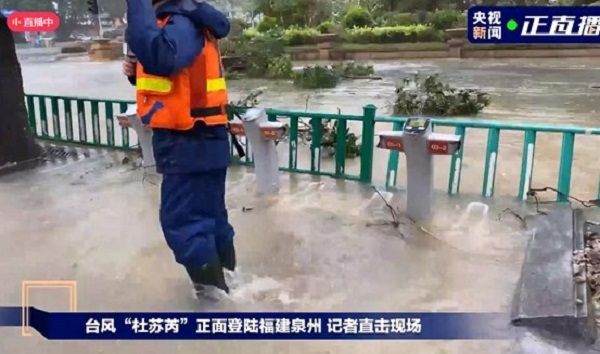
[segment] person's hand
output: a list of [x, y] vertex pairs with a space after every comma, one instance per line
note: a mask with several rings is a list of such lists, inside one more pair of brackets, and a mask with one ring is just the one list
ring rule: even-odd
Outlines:
[[123, 74], [128, 77], [135, 76], [136, 72], [136, 62], [130, 58], [126, 56], [123, 62]]
[[131, 126], [131, 122], [130, 124], [129, 118], [125, 117], [117, 117], [117, 119], [120, 127], [121, 126], [123, 128], [130, 128]]

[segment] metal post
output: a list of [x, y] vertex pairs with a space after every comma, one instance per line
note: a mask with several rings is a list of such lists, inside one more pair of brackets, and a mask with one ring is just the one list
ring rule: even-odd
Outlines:
[[461, 143], [461, 137], [457, 135], [434, 133], [430, 119], [416, 118], [409, 118], [401, 131], [379, 132], [380, 140], [378, 147], [406, 153], [407, 188], [407, 205], [406, 212], [408, 217], [417, 221], [425, 220], [430, 216], [433, 203], [434, 185], [433, 180], [434, 176], [433, 155], [452, 155], [459, 151]]
[[245, 135], [248, 143], [252, 148], [254, 167], [258, 187], [257, 191], [259, 195], [277, 194], [280, 188], [279, 169], [279, 162], [275, 142], [274, 140], [281, 137], [285, 128], [282, 123], [276, 122], [269, 122], [265, 110], [256, 108], [250, 109], [242, 116], [242, 122], [237, 119], [230, 121], [231, 131], [236, 135]]
[[99, 32], [99, 37], [102, 38], [103, 38], [103, 31], [100, 15], [100, 14], [99, 12], [97, 16], [98, 20]]
[[417, 220], [423, 219], [430, 215], [433, 196], [433, 162], [432, 155], [428, 153], [427, 138], [432, 132], [430, 124], [425, 131], [418, 134], [404, 134], [403, 141], [404, 149], [406, 156], [407, 186], [407, 213], [410, 218]]
[[98, 12], [97, 17], [99, 29], [99, 36], [101, 40], [103, 37], [103, 29], [101, 21], [101, 11], [100, 0], [96, 0], [96, 3], [98, 7]]
[[157, 174], [156, 164], [153, 151], [152, 140], [152, 130], [143, 125], [137, 114], [137, 105], [129, 105], [127, 111], [121, 113], [116, 117], [119, 119], [127, 119], [137, 135], [140, 147], [142, 151], [142, 156], [143, 160], [142, 165], [145, 172]]
[[361, 137], [362, 141], [360, 161], [360, 181], [363, 183], [370, 183], [372, 182], [374, 146], [374, 130], [375, 126], [376, 106], [370, 104], [363, 107], [363, 117]]

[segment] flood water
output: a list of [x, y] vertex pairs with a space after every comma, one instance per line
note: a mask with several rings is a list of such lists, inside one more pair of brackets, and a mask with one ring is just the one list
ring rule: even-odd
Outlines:
[[[389, 115], [396, 83], [401, 79], [414, 73], [439, 73], [442, 79], [457, 87], [474, 87], [491, 94], [493, 104], [482, 112], [479, 119], [534, 123], [600, 127], [598, 112], [600, 105], [597, 100], [600, 90], [589, 88], [600, 80], [600, 65], [593, 59], [521, 59], [517, 60], [421, 60], [417, 62], [374, 62], [376, 74], [384, 80], [368, 81], [346, 81], [333, 90], [303, 91], [295, 90], [290, 82], [255, 80], [229, 81], [231, 99], [236, 100], [247, 95], [253, 88], [266, 88], [260, 102], [262, 106], [289, 110], [353, 114], [361, 114], [363, 105], [373, 104], [378, 107], [378, 115]], [[120, 63], [60, 62], [46, 62], [24, 61], [23, 72], [26, 92], [33, 93], [133, 100], [134, 88], [121, 76]], [[584, 199], [596, 199], [600, 172], [600, 164], [590, 163], [596, 159], [600, 138], [593, 136], [578, 136], [575, 145], [571, 194]], [[517, 196], [523, 145], [523, 132], [501, 132], [496, 177], [495, 195]], [[488, 131], [468, 128], [465, 142], [461, 183], [461, 192], [481, 194]], [[532, 187], [556, 187], [562, 139], [560, 134], [539, 133], [537, 139]], [[373, 183], [384, 184], [388, 155], [387, 151], [376, 150]], [[437, 157], [436, 187], [446, 190], [448, 182], [449, 157]], [[299, 168], [309, 168], [310, 162], [308, 148], [300, 147]], [[346, 172], [352, 174], [358, 173], [359, 161], [347, 161]], [[404, 162], [401, 157], [398, 185], [405, 183]], [[333, 164], [325, 158], [322, 162], [323, 169], [333, 171]], [[391, 130], [391, 125], [378, 123], [375, 130]], [[287, 152], [281, 151], [281, 161], [287, 164]], [[452, 128], [438, 128], [440, 132], [453, 133]], [[356, 123], [351, 129], [359, 132], [360, 126]]]
[[[0, 213], [3, 217], [0, 277], [6, 286], [0, 294], [0, 304], [20, 304], [22, 280], [78, 280], [78, 311], [422, 311], [507, 311], [519, 273], [524, 239], [515, 220], [500, 221], [466, 213], [466, 201], [445, 201], [437, 210], [433, 221], [423, 230], [407, 221], [397, 229], [383, 224], [393, 219], [369, 187], [327, 179], [315, 181], [305, 176], [283, 175], [281, 195], [262, 204], [253, 197], [253, 173], [242, 168], [232, 168], [227, 187], [231, 221], [236, 228], [239, 269], [233, 278], [231, 298], [216, 304], [195, 302], [184, 270], [176, 265], [163, 239], [157, 217], [159, 191], [151, 178], [144, 184], [142, 172], [120, 164], [120, 155], [92, 153], [90, 158], [67, 164], [49, 165], [36, 171], [2, 178], [0, 185]], [[253, 353], [389, 353], [410, 350], [417, 353], [461, 353], [465, 351], [504, 353], [511, 343], [443, 342], [181, 342], [87, 342], [51, 343], [39, 338], [20, 338], [20, 329], [4, 330], [0, 335], [3, 351], [19, 353], [123, 353], [139, 350], [145, 353], [164, 353], [170, 350], [182, 353], [243, 351]], [[33, 290], [30, 303], [47, 311], [68, 310], [68, 292], [55, 290]], [[498, 214], [493, 207], [489, 216]]]
[[[507, 206], [514, 206], [509, 197], [517, 194], [523, 134], [502, 135], [495, 193], [504, 196], [489, 202], [488, 216], [467, 215], [466, 208], [480, 193], [487, 132], [468, 131], [461, 192], [471, 192], [460, 198], [445, 198], [448, 164], [442, 156], [437, 164], [436, 185], [440, 190], [433, 220], [422, 229], [407, 221], [397, 230], [380, 222], [391, 219], [388, 210], [371, 188], [353, 183], [282, 174], [282, 193], [264, 206], [253, 198], [253, 173], [243, 168], [231, 168], [228, 184], [228, 204], [236, 231], [240, 269], [236, 275], [231, 298], [217, 305], [199, 304], [193, 300], [184, 272], [174, 263], [162, 237], [157, 217], [158, 189], [153, 183], [142, 183], [142, 172], [120, 164], [121, 155], [95, 153], [90, 158], [74, 163], [51, 165], [36, 171], [0, 179], [0, 214], [6, 217], [0, 236], [6, 247], [0, 247], [0, 277], [8, 287], [0, 295], [0, 303], [20, 304], [22, 279], [77, 279], [80, 311], [404, 311], [508, 311], [518, 277], [526, 239], [515, 220], [507, 217], [497, 221], [497, 214]], [[552, 61], [433, 61], [378, 63], [374, 69], [384, 80], [345, 82], [334, 90], [319, 92], [296, 91], [290, 84], [261, 81], [230, 82], [232, 96], [239, 97], [253, 87], [268, 86], [261, 102], [263, 106], [305, 111], [308, 98], [308, 111], [360, 113], [363, 106], [371, 103], [381, 107], [380, 115], [385, 115], [396, 80], [414, 72], [438, 72], [455, 85], [478, 87], [492, 95], [493, 105], [482, 114], [486, 119], [595, 126], [595, 91], [589, 88], [599, 69], [591, 60], [568, 60]], [[3, 351], [18, 353], [129, 353], [136, 350], [148, 353], [246, 352], [253, 353], [449, 353], [508, 353], [512, 343], [500, 342], [252, 342], [142, 342], [50, 343], [38, 338], [18, 338], [18, 329], [1, 332]], [[120, 73], [120, 63], [56, 62], [23, 62], [23, 73], [27, 93], [131, 99], [134, 91]], [[597, 155], [598, 140], [588, 136], [578, 138], [573, 174], [573, 193], [584, 198], [595, 198], [600, 167], [593, 162]], [[561, 137], [541, 134], [538, 138], [533, 186], [556, 185]], [[41, 295], [33, 298], [34, 305], [50, 311], [66, 309], [66, 297]], [[374, 183], [383, 184], [388, 154], [380, 150], [375, 157]], [[357, 172], [358, 160], [347, 165], [348, 173]], [[377, 130], [389, 130], [389, 126], [378, 124]], [[299, 165], [308, 166], [306, 158]]]

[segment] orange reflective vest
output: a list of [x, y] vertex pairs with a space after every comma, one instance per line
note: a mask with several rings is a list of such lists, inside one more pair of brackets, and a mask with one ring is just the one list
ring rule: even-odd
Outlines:
[[[178, 130], [190, 130], [197, 121], [203, 121], [210, 126], [228, 124], [226, 106], [228, 102], [227, 92], [222, 63], [217, 41], [206, 29], [204, 49], [196, 58], [192, 65], [169, 77], [162, 77], [150, 75], [145, 73], [142, 65], [138, 62], [136, 74], [136, 97], [138, 114], [143, 124], [152, 128], [158, 128]], [[158, 21], [159, 27], [163, 27], [167, 23], [168, 18]]]

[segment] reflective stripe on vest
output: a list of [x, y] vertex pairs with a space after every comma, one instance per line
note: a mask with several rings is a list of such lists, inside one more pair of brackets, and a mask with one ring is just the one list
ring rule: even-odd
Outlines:
[[214, 92], [224, 90], [226, 90], [226, 83], [224, 78], [219, 78], [217, 79], [211, 79], [207, 80], [207, 92]]
[[171, 80], [158, 78], [137, 78], [136, 81], [136, 88], [137, 90], [157, 92], [158, 93], [167, 93], [171, 91], [173, 87], [173, 84]]

